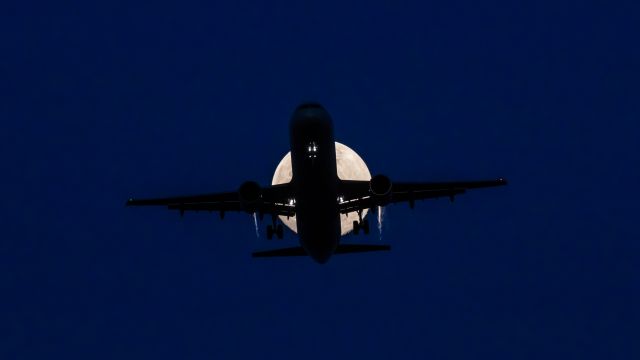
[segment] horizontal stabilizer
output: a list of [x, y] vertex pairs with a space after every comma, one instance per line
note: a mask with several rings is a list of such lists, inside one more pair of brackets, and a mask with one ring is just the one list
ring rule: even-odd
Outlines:
[[252, 257], [273, 257], [296, 256], [305, 256], [307, 255], [305, 251], [302, 247], [295, 247], [291, 248], [286, 248], [280, 249], [255, 252], [252, 255]]
[[387, 251], [391, 250], [390, 245], [380, 245], [358, 244], [340, 244], [336, 250], [334, 254], [358, 253], [360, 252], [383, 251]]
[[[365, 252], [378, 251], [388, 251], [392, 248], [388, 245], [380, 245], [358, 244], [341, 244], [336, 248], [335, 254], [341, 254]], [[254, 257], [276, 257], [299, 256], [306, 256], [307, 254], [302, 247], [295, 247], [291, 248], [288, 248], [255, 252], [251, 255]]]

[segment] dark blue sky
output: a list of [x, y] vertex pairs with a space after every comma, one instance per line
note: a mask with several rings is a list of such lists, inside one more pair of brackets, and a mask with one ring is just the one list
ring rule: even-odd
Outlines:
[[[3, 4], [0, 13], [0, 158], [3, 170], [0, 209], [0, 359], [231, 358], [602, 359], [639, 358], [638, 212], [640, 84], [637, 7], [634, 2], [534, 1], [451, 1], [431, 4], [420, 2], [234, 2], [156, 2], [146, 5], [125, 1]], [[507, 188], [480, 190], [460, 197], [453, 205], [444, 200], [418, 203], [413, 212], [403, 205], [388, 208], [383, 241], [394, 246], [391, 253], [337, 256], [323, 267], [306, 258], [251, 260], [250, 251], [270, 246], [264, 238], [256, 239], [249, 215], [229, 214], [223, 223], [210, 214], [178, 215], [163, 209], [125, 209], [127, 196], [161, 196], [232, 190], [249, 178], [266, 184], [288, 146], [287, 122], [296, 104], [307, 99], [322, 102], [334, 118], [336, 138], [359, 152], [374, 173], [384, 173], [397, 180], [462, 180], [506, 176], [511, 182]], [[380, 241], [374, 236], [352, 240]], [[291, 233], [282, 244], [294, 244]]]

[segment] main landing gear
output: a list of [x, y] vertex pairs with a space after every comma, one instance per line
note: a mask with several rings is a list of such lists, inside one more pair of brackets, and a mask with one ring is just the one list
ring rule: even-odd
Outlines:
[[283, 237], [283, 225], [281, 224], [277, 224], [276, 216], [272, 216], [272, 225], [268, 225], [267, 228], [267, 237], [269, 240], [272, 239], [274, 234], [276, 235], [278, 239], [282, 239]]
[[360, 230], [364, 230], [363, 231], [365, 235], [369, 234], [369, 221], [365, 219], [364, 221], [362, 218], [362, 210], [360, 210], [356, 213], [358, 213], [359, 221], [353, 221], [353, 227], [354, 235], [358, 235]]

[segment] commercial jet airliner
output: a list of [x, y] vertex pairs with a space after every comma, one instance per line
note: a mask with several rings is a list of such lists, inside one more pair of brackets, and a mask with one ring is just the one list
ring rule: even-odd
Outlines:
[[336, 150], [331, 117], [321, 104], [305, 102], [296, 109], [290, 121], [290, 142], [292, 177], [291, 182], [263, 187], [253, 181], [244, 182], [237, 191], [198, 195], [152, 199], [129, 199], [125, 205], [132, 206], [156, 205], [178, 210], [182, 215], [186, 211], [217, 211], [223, 219], [225, 212], [234, 211], [263, 215], [271, 215], [272, 224], [267, 227], [267, 236], [270, 240], [275, 235], [281, 239], [283, 235], [283, 225], [278, 223], [278, 216], [296, 217], [297, 232], [301, 246], [253, 253], [253, 257], [300, 256], [307, 255], [319, 263], [326, 263], [333, 254], [390, 250], [388, 245], [358, 244], [340, 244], [341, 234], [341, 216], [355, 212], [359, 217], [352, 224], [353, 233], [369, 233], [369, 221], [363, 218], [368, 210], [374, 212], [391, 203], [407, 202], [412, 209], [416, 200], [448, 197], [453, 201], [454, 197], [471, 189], [506, 185], [507, 181], [502, 178], [491, 180], [439, 182], [392, 182], [390, 178], [382, 174], [376, 175], [367, 180], [341, 180], [337, 175]]

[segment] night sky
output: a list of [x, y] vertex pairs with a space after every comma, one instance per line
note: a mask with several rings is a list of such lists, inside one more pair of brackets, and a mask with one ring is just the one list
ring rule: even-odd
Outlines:
[[[639, 210], [640, 58], [638, 8], [634, 1], [455, 1], [425, 2], [188, 1], [135, 4], [129, 1], [13, 2], [0, 5], [0, 160], [2, 164], [0, 214], [0, 359], [192, 359], [285, 358], [322, 359], [640, 359]], [[251, 251], [298, 244], [292, 233], [273, 241], [255, 235], [251, 215], [229, 213], [221, 223], [216, 213], [179, 214], [162, 208], [124, 208], [128, 196], [153, 197], [235, 190], [246, 179], [268, 184], [281, 157], [288, 151], [288, 121], [296, 105], [308, 100], [321, 102], [333, 117], [336, 138], [362, 155], [372, 173], [382, 173], [399, 182], [508, 178], [508, 187], [470, 191], [451, 204], [445, 199], [389, 206], [381, 240], [373, 227], [371, 236], [347, 237], [344, 241], [392, 244], [392, 252], [335, 256], [324, 266], [307, 258], [251, 259]]]

